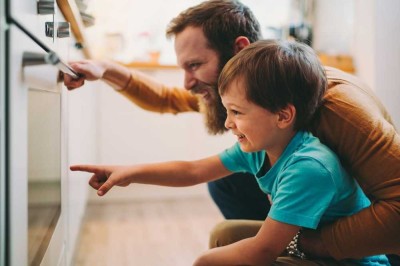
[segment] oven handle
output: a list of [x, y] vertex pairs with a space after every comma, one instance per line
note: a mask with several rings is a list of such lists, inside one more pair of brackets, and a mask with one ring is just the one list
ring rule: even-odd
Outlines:
[[58, 55], [53, 51], [49, 51], [48, 53], [44, 54], [40, 53], [28, 52], [24, 52], [23, 55], [23, 60], [22, 65], [25, 66], [31, 65], [50, 64], [55, 66], [61, 71], [71, 76], [75, 79], [79, 78], [82, 76], [81, 75], [72, 69], [69, 65], [62, 61]]

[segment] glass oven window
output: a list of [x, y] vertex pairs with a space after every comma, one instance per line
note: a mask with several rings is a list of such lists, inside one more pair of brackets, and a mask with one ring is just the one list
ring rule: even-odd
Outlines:
[[50, 91], [35, 89], [29, 89], [28, 98], [28, 257], [29, 265], [39, 265], [43, 258], [48, 246], [61, 212], [61, 103], [61, 95], [59, 91]]

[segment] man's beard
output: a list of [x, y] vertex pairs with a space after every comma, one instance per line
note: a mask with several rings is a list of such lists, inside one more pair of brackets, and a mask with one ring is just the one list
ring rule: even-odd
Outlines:
[[227, 116], [225, 107], [223, 105], [220, 98], [215, 86], [212, 86], [213, 94], [210, 101], [206, 103], [201, 99], [199, 99], [199, 104], [200, 110], [204, 115], [205, 123], [208, 133], [213, 135], [222, 134], [228, 130], [225, 127], [225, 121]]
[[[226, 110], [222, 103], [221, 98], [219, 94], [217, 85], [208, 84], [210, 90], [212, 94], [211, 100], [205, 103], [200, 96], [199, 100], [199, 104], [200, 112], [204, 114], [205, 123], [208, 133], [212, 135], [216, 135], [224, 133], [229, 130], [225, 127], [225, 123], [227, 116]], [[224, 66], [228, 61], [228, 60], [234, 56], [234, 52], [232, 51], [224, 54], [220, 56], [219, 62], [219, 73], [221, 72]], [[196, 92], [196, 89], [193, 91], [191, 92]]]

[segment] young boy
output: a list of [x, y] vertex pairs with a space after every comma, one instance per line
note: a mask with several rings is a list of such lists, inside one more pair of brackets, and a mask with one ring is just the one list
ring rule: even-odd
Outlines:
[[[306, 131], [311, 119], [321, 103], [326, 87], [326, 79], [324, 71], [312, 49], [305, 45], [293, 42], [269, 40], [257, 42], [248, 46], [226, 64], [219, 79], [219, 91], [223, 104], [227, 111], [225, 125], [238, 139], [237, 144], [218, 155], [191, 162], [180, 161], [132, 166], [100, 166], [80, 165], [70, 167], [74, 171], [86, 171], [94, 174], [88, 183], [102, 196], [115, 185], [126, 186], [132, 183], [154, 184], [169, 186], [188, 186], [219, 179], [234, 172], [248, 172], [254, 174], [261, 189], [270, 196], [273, 203], [267, 218], [256, 235], [225, 246], [209, 250], [196, 260], [195, 265], [272, 265], [303, 227], [315, 229], [321, 224], [331, 222], [340, 217], [351, 215], [370, 205], [369, 201], [355, 181], [344, 170], [335, 154]], [[342, 261], [341, 263], [358, 263], [358, 265], [389, 265], [385, 256], [373, 256], [355, 261]], [[290, 250], [295, 255], [302, 255], [292, 244]]]

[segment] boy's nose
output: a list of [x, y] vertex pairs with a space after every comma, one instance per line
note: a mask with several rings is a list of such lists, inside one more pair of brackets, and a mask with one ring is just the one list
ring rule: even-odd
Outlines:
[[234, 124], [229, 118], [228, 116], [225, 121], [224, 126], [228, 129], [232, 129], [234, 126]]

